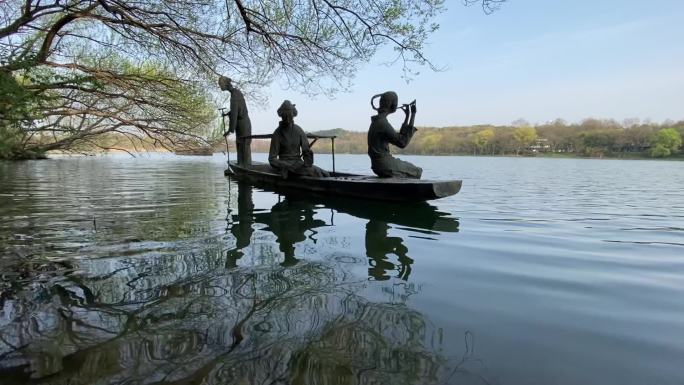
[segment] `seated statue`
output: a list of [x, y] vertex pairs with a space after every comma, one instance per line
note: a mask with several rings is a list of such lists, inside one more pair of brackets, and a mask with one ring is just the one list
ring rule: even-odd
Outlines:
[[284, 178], [291, 176], [304, 176], [327, 177], [329, 173], [313, 165], [313, 153], [310, 149], [307, 137], [302, 128], [294, 123], [294, 117], [298, 115], [294, 104], [286, 99], [278, 109], [277, 112], [281, 120], [278, 127], [275, 131], [271, 140], [269, 155], [269, 164], [280, 172]]
[[[405, 119], [398, 134], [387, 120], [388, 115], [395, 112], [398, 107], [398, 97], [395, 92], [389, 91], [371, 98], [371, 104], [378, 113], [371, 117], [371, 123], [368, 133], [368, 154], [371, 159], [371, 168], [376, 175], [383, 178], [393, 177], [421, 179], [422, 169], [408, 162], [393, 157], [388, 149], [390, 143], [400, 148], [405, 148], [409, 143], [416, 130], [414, 123], [416, 111], [415, 101], [410, 104], [401, 107], [405, 114]], [[380, 97], [378, 109], [373, 104], [373, 99]]]

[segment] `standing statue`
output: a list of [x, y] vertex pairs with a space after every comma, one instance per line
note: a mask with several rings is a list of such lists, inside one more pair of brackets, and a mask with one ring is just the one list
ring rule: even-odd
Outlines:
[[229, 120], [228, 133], [236, 133], [237, 161], [239, 165], [251, 165], [251, 138], [245, 138], [251, 135], [251, 122], [248, 115], [248, 111], [244, 96], [241, 91], [234, 87], [230, 78], [221, 75], [218, 82], [221, 90], [230, 92], [231, 96], [230, 105], [230, 109], [228, 113], [223, 114], [223, 116], [229, 116]]
[[[398, 97], [395, 92], [390, 91], [376, 95], [371, 99], [371, 106], [379, 113], [371, 118], [371, 123], [368, 133], [368, 154], [371, 159], [371, 166], [374, 173], [382, 178], [391, 177], [421, 179], [422, 169], [408, 162], [393, 157], [388, 149], [390, 143], [400, 148], [405, 148], [409, 143], [416, 130], [414, 123], [416, 111], [416, 105], [414, 101], [408, 105], [401, 105], [402, 109], [405, 113], [405, 118], [399, 133], [395, 131], [387, 119], [387, 115], [395, 112], [398, 107]], [[373, 104], [373, 100], [380, 97], [379, 105], [377, 109]]]
[[282, 176], [286, 178], [291, 175], [323, 177], [329, 176], [329, 173], [313, 165], [314, 160], [313, 153], [310, 148], [306, 134], [298, 125], [294, 123], [294, 117], [298, 115], [294, 104], [286, 99], [277, 110], [278, 115], [281, 119], [278, 127], [272, 136], [268, 160], [270, 165], [281, 172]]

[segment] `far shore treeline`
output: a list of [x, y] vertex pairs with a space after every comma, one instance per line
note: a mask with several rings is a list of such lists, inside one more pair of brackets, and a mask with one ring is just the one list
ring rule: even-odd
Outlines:
[[[684, 122], [644, 123], [636, 121], [627, 121], [622, 123], [612, 120], [586, 119], [580, 123], [569, 124], [560, 119], [549, 123], [533, 125], [523, 121], [518, 121], [506, 126], [482, 125], [445, 127], [441, 128], [429, 127], [420, 127], [410, 143], [405, 149], [392, 148], [394, 152], [400, 154], [425, 155], [478, 155], [483, 156], [528, 155], [633, 158], [684, 158], [681, 151], [684, 134]], [[335, 148], [336, 153], [365, 154], [367, 149], [366, 133], [339, 129], [314, 132], [318, 134], [336, 135]], [[316, 153], [328, 153], [332, 150], [329, 141], [320, 140], [314, 147]], [[255, 140], [252, 144], [254, 152], [268, 152], [269, 141]], [[222, 146], [217, 144], [217, 150]]]
[[[548, 123], [532, 125], [524, 121], [516, 121], [509, 125], [482, 125], [442, 127], [420, 127], [407, 147], [403, 149], [392, 146], [392, 151], [397, 154], [418, 155], [524, 156], [613, 158], [634, 159], [660, 158], [684, 160], [684, 149], [682, 145], [684, 134], [684, 121], [659, 123], [631, 121], [620, 123], [614, 120], [586, 119], [579, 123], [568, 123], [559, 119]], [[114, 150], [131, 152], [158, 151], [168, 151], [169, 148], [156, 144], [150, 139], [131, 144], [128, 138], [117, 133], [106, 133], [93, 140], [90, 145], [81, 145], [67, 152], [88, 154]], [[367, 154], [367, 133], [363, 131], [351, 131], [338, 128], [327, 130], [309, 130], [309, 132], [321, 135], [335, 135], [335, 153], [340, 154]], [[194, 149], [185, 147], [188, 154], [225, 151], [225, 142], [218, 128], [201, 144], [197, 143]], [[270, 144], [269, 140], [252, 140], [252, 152], [268, 153]], [[316, 153], [331, 153], [331, 140], [321, 139], [312, 147]], [[229, 138], [231, 152], [235, 151], [233, 134]]]

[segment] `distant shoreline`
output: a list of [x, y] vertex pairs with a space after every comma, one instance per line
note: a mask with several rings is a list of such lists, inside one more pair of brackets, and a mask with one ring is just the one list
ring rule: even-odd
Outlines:
[[[400, 153], [394, 153], [393, 156], [427, 156], [450, 157], [476, 157], [499, 158], [536, 158], [559, 159], [583, 159], [606, 160], [641, 160], [664, 161], [684, 161], [684, 154], [679, 154], [664, 158], [655, 158], [644, 155], [612, 156], [593, 157], [562, 153], [540, 153], [532, 155], [497, 154], [493, 155], [489, 154], [480, 154], [476, 155], [468, 154], [422, 154]], [[175, 153], [162, 148], [148, 151], [137, 151], [111, 150], [106, 151], [102, 150], [95, 151], [90, 154], [71, 153], [60, 151], [48, 153], [46, 158], [39, 159], [50, 159], [51, 155], [74, 157], [90, 157], [105, 154], [137, 154], [156, 153], [173, 154]], [[336, 155], [367, 155], [362, 153], [336, 152]], [[214, 150], [212, 155], [219, 154], [225, 154], [225, 150]], [[210, 155], [174, 154], [180, 156], [212, 156]], [[315, 154], [322, 155], [330, 155], [330, 152], [314, 152]], [[253, 151], [254, 154], [268, 154], [268, 152], [262, 151]], [[232, 150], [230, 154], [236, 154]]]
[[[538, 158], [561, 159], [584, 159], [607, 160], [645, 160], [666, 161], [671, 160], [684, 161], [684, 154], [679, 154], [664, 158], [655, 158], [645, 155], [623, 156], [613, 156], [593, 157], [561, 153], [540, 153], [533, 155], [520, 155], [508, 154], [502, 155], [480, 154], [476, 155], [470, 154], [422, 154], [400, 153], [393, 153], [392, 155], [397, 157], [406, 156], [416, 156], [463, 157], [476, 157], [499, 158]], [[336, 152], [335, 155], [367, 155], [364, 153]], [[320, 154], [331, 155], [331, 152], [318, 152], [314, 151], [315, 154]], [[268, 154], [268, 152], [257, 151], [253, 151], [254, 154]], [[225, 153], [225, 151], [218, 151], [217, 153]], [[231, 154], [235, 153], [231, 150]]]

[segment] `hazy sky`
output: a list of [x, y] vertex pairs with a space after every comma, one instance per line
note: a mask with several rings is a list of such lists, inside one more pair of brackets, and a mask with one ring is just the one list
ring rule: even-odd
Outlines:
[[277, 124], [276, 109], [284, 98], [296, 102], [299, 113], [297, 121], [307, 132], [338, 127], [358, 131], [367, 130], [372, 112], [369, 103], [371, 95], [388, 90], [397, 90], [401, 103], [417, 99], [418, 110], [416, 126], [442, 126], [492, 123], [506, 124], [520, 118], [536, 123], [560, 118], [573, 122], [589, 117], [623, 119], [636, 117], [655, 121], [684, 119], [684, 0], [510, 0], [492, 15], [485, 15], [479, 6], [464, 7], [461, 1], [447, 0], [448, 10], [439, 17], [440, 30], [431, 37], [426, 53], [437, 65], [447, 67], [445, 72], [433, 72], [426, 68], [408, 84], [402, 78], [401, 66], [389, 67], [379, 64], [389, 58], [380, 56], [360, 69], [350, 93], [337, 94], [333, 100], [323, 96], [313, 98], [273, 85], [268, 93], [269, 105], [250, 105], [254, 133], [271, 133]]

